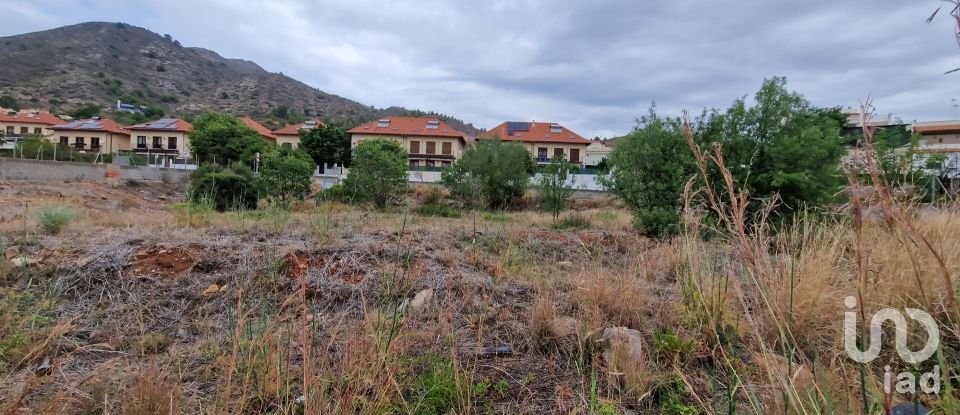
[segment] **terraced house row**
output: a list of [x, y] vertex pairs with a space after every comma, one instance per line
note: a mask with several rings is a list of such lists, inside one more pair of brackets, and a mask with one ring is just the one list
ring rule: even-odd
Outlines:
[[[190, 136], [193, 127], [189, 122], [176, 118], [166, 118], [129, 126], [123, 126], [107, 118], [94, 118], [82, 120], [64, 120], [44, 110], [24, 110], [14, 112], [0, 111], [0, 127], [9, 141], [30, 135], [42, 136], [55, 143], [80, 151], [106, 154], [127, 153], [146, 154], [157, 160], [185, 161], [191, 159]], [[362, 124], [348, 131], [353, 146], [370, 139], [388, 139], [398, 141], [407, 150], [411, 168], [449, 167], [475, 139], [436, 118], [426, 117], [386, 117]], [[479, 135], [476, 140], [496, 139], [521, 143], [539, 163], [547, 163], [555, 157], [562, 157], [576, 165], [595, 164], [610, 151], [601, 144], [590, 141], [560, 124], [547, 122], [505, 122]], [[255, 131], [264, 139], [282, 146], [299, 147], [301, 131], [325, 125], [318, 118], [272, 131], [247, 116], [239, 120]], [[599, 156], [591, 159], [591, 153]]]

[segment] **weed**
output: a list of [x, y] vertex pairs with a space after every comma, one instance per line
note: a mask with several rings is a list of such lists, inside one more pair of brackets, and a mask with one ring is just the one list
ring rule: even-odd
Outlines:
[[124, 414], [129, 415], [180, 414], [180, 399], [182, 392], [180, 386], [167, 374], [162, 371], [156, 364], [152, 363], [142, 372], [137, 382], [129, 391], [125, 400], [126, 404]]
[[481, 216], [482, 220], [498, 223], [506, 223], [512, 221], [509, 215], [503, 213], [491, 212], [483, 212]]
[[211, 219], [214, 213], [214, 205], [211, 199], [202, 198], [195, 201], [185, 202], [175, 204], [172, 208], [175, 220], [180, 225], [192, 227], [205, 226], [209, 225]]
[[584, 216], [577, 214], [563, 218], [550, 225], [552, 230], [577, 230], [586, 229], [591, 226], [589, 219]]
[[141, 337], [137, 344], [138, 352], [145, 354], [156, 354], [164, 352], [173, 342], [172, 338], [161, 333], [152, 332]]
[[76, 211], [70, 207], [62, 206], [45, 206], [38, 209], [36, 215], [36, 219], [41, 228], [47, 233], [52, 234], [58, 234], [70, 224], [77, 216]]
[[450, 218], [458, 218], [462, 216], [462, 212], [458, 209], [445, 205], [439, 204], [424, 204], [416, 210], [416, 214], [423, 216], [434, 216]]

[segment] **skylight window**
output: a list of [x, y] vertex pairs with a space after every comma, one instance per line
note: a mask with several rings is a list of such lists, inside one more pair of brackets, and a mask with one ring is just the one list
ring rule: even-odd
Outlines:
[[385, 128], [389, 127], [390, 121], [389, 119], [381, 119], [377, 121], [377, 127], [380, 128]]
[[557, 124], [552, 124], [551, 127], [551, 133], [553, 133], [557, 134], [562, 133], [563, 128], [561, 125]]
[[438, 129], [439, 127], [439, 121], [437, 120], [429, 120], [428, 119], [426, 128], [429, 129]]

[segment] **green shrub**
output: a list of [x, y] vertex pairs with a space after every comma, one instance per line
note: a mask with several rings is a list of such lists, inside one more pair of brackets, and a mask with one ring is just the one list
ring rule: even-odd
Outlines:
[[655, 207], [640, 209], [634, 211], [634, 226], [641, 234], [655, 238], [667, 238], [671, 236], [679, 234], [681, 230], [681, 217], [678, 211], [670, 209], [671, 210]]
[[555, 222], [551, 225], [551, 229], [556, 230], [577, 230], [590, 228], [591, 224], [590, 221], [584, 216], [577, 214], [565, 218]]
[[522, 196], [527, 188], [529, 177], [535, 165], [529, 153], [520, 143], [505, 143], [498, 139], [479, 140], [474, 146], [467, 149], [459, 160], [441, 174], [441, 183], [450, 190], [452, 196], [469, 207], [484, 204], [499, 208], [508, 206], [513, 200]]
[[349, 193], [343, 183], [338, 183], [326, 189], [324, 189], [318, 192], [315, 197], [316, 204], [319, 205], [323, 202], [336, 202], [349, 203], [351, 200]]
[[76, 211], [71, 208], [63, 206], [44, 206], [39, 209], [36, 215], [36, 219], [41, 228], [46, 232], [52, 234], [58, 234], [75, 219], [77, 215]]
[[458, 218], [462, 216], [462, 211], [453, 207], [441, 204], [424, 204], [416, 210], [416, 214], [423, 216], [434, 216], [452, 218]]
[[561, 157], [551, 161], [551, 163], [543, 168], [539, 176], [535, 185], [538, 193], [543, 201], [542, 203], [545, 210], [552, 213], [554, 220], [558, 218], [561, 212], [566, 208], [573, 191], [571, 176], [571, 172], [575, 167]]
[[258, 201], [258, 194], [254, 186], [255, 181], [253, 172], [243, 164], [237, 163], [228, 168], [224, 168], [218, 165], [210, 164], [203, 165], [191, 174], [189, 193], [189, 201], [196, 203], [210, 200], [217, 211], [225, 211], [229, 209], [255, 209]]
[[377, 139], [364, 142], [356, 146], [352, 154], [353, 158], [348, 176], [344, 181], [344, 185], [353, 200], [359, 202], [371, 202], [379, 209], [385, 208], [387, 204], [395, 202], [403, 194], [408, 190], [407, 154], [401, 145], [394, 141]]
[[311, 178], [315, 169], [315, 165], [309, 155], [301, 151], [284, 148], [268, 153], [263, 158], [262, 167], [257, 182], [261, 195], [268, 197], [276, 203], [283, 206], [288, 206], [291, 200], [303, 200], [311, 190]]

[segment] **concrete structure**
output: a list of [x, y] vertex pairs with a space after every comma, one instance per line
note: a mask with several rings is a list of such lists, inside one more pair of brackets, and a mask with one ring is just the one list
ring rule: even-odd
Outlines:
[[921, 148], [932, 149], [940, 149], [960, 152], [960, 120], [947, 121], [921, 122], [914, 123], [913, 128], [914, 133], [920, 135], [920, 140], [919, 144]]
[[604, 160], [608, 158], [613, 149], [613, 148], [600, 141], [594, 141], [586, 148], [586, 156], [584, 164], [591, 167], [596, 166]]
[[164, 159], [187, 159], [191, 157], [189, 135], [192, 130], [192, 125], [184, 120], [171, 118], [165, 118], [159, 120], [147, 122], [127, 127], [132, 137], [132, 150], [138, 154], [159, 155]]
[[76, 121], [52, 127], [55, 135], [49, 139], [64, 146], [69, 145], [80, 151], [89, 151], [97, 153], [112, 154], [122, 151], [131, 151], [130, 132], [112, 120], [108, 119], [92, 118], [94, 119]]
[[46, 111], [32, 109], [34, 110], [23, 110], [15, 112], [0, 112], [0, 130], [5, 138], [19, 138], [26, 135], [36, 135], [45, 137], [49, 137], [53, 135], [52, 127], [66, 123], [67, 122], [57, 117]]
[[271, 131], [259, 123], [249, 117], [243, 117], [239, 120], [262, 136], [261, 137], [268, 141], [276, 143], [277, 141], [277, 137], [273, 135]]
[[466, 135], [435, 118], [415, 117], [387, 117], [382, 119], [362, 124], [348, 131], [351, 137], [351, 145], [355, 146], [366, 140], [379, 139], [387, 139], [399, 142], [408, 153], [410, 167], [445, 167], [449, 166], [462, 155], [466, 145]]
[[524, 145], [533, 156], [538, 164], [546, 164], [556, 157], [561, 156], [571, 163], [582, 167], [585, 163], [585, 154], [590, 141], [557, 123], [543, 122], [505, 122], [478, 136], [478, 139], [491, 139], [498, 138], [504, 141], [518, 142]]
[[148, 167], [119, 166], [114, 164], [97, 164], [74, 162], [25, 160], [12, 158], [0, 158], [0, 180], [21, 180], [62, 182], [67, 181], [87, 181], [107, 183], [120, 183], [127, 180], [148, 181], [163, 181], [182, 182], [188, 179], [190, 171]]
[[276, 143], [281, 146], [286, 146], [294, 148], [298, 148], [300, 144], [300, 139], [299, 132], [302, 130], [307, 130], [315, 128], [319, 126], [325, 126], [325, 124], [319, 119], [305, 121], [304, 123], [289, 125], [274, 131], [272, 133], [275, 138]]

